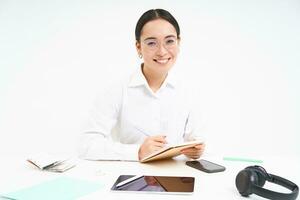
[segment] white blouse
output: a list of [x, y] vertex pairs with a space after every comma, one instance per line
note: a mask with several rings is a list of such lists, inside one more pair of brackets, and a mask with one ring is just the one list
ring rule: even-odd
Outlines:
[[171, 71], [158, 91], [154, 93], [150, 88], [142, 72], [140, 67], [133, 75], [126, 80], [109, 88], [98, 98], [92, 111], [86, 127], [82, 136], [80, 143], [79, 153], [81, 158], [92, 160], [138, 160], [138, 151], [140, 146], [147, 136], [152, 136], [161, 134], [166, 135], [166, 139], [169, 144], [198, 139], [203, 139], [202, 134], [203, 122], [196, 107], [192, 102], [193, 98], [188, 89], [183, 86]]

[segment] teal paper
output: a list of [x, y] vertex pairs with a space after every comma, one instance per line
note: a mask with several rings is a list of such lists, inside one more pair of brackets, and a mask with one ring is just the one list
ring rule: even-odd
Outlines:
[[73, 200], [98, 190], [104, 185], [100, 183], [82, 180], [66, 177], [61, 177], [59, 178], [45, 182], [7, 194], [0, 195], [6, 197], [14, 199], [29, 200]]

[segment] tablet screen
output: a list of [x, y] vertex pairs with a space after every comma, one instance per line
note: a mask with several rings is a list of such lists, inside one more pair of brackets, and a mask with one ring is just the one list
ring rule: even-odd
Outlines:
[[194, 190], [194, 177], [181, 177], [161, 176], [142, 176], [132, 181], [120, 186], [116, 186], [120, 183], [127, 180], [128, 179], [134, 177], [133, 175], [121, 175], [114, 184], [111, 190], [116, 191], [141, 191], [146, 192], [175, 193], [192, 193]]

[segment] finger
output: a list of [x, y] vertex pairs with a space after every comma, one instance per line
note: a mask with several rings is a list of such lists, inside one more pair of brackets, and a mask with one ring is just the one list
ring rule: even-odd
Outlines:
[[205, 147], [206, 146], [200, 146], [198, 145], [196, 146], [184, 149], [182, 150], [186, 150], [186, 149], [190, 150], [191, 149], [199, 151], [204, 151]]
[[182, 154], [188, 157], [199, 157], [203, 154], [201, 153], [186, 153]]
[[198, 158], [202, 155], [198, 154], [183, 154], [186, 156], [190, 158]]
[[187, 148], [189, 149], [184, 149], [180, 152], [186, 154], [193, 154], [197, 153], [198, 154], [203, 152], [203, 150], [201, 150], [194, 148]]
[[193, 147], [188, 147], [190, 148], [186, 148], [181, 151], [187, 152], [192, 151], [199, 151], [202, 149], [198, 149]]
[[152, 144], [150, 145], [161, 148], [165, 146], [165, 143], [159, 142], [152, 142]]
[[182, 151], [181, 152], [181, 153], [186, 154], [198, 154], [201, 152], [198, 150], [184, 150]]
[[189, 157], [195, 157], [193, 156], [198, 157], [199, 157], [203, 155], [203, 152], [199, 152], [195, 153], [189, 153], [183, 154]]
[[151, 149], [151, 152], [153, 152], [157, 151], [161, 149], [162, 148], [157, 146], [153, 146], [149, 149]]
[[196, 156], [187, 156], [190, 157], [188, 158], [197, 159], [201, 157], [198, 155]]
[[196, 155], [200, 155], [200, 153], [196, 152], [185, 152], [182, 154], [189, 156]]
[[186, 153], [187, 152], [183, 153], [184, 155], [189, 156], [198, 156], [201, 154], [197, 152], [190, 152]]
[[151, 137], [152, 140], [157, 142], [166, 143], [167, 143], [166, 140], [166, 136], [162, 135], [159, 135]]
[[199, 149], [204, 149], [205, 148], [205, 144], [203, 143], [204, 144], [199, 144], [193, 147]]
[[199, 149], [204, 149], [205, 145], [199, 144], [201, 145], [198, 145], [194, 146], [194, 148]]

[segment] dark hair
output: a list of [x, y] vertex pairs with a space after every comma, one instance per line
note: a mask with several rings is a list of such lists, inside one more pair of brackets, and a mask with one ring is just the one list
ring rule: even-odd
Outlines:
[[175, 18], [167, 11], [163, 9], [153, 9], [146, 11], [139, 19], [136, 25], [135, 31], [135, 35], [136, 41], [140, 41], [141, 32], [143, 27], [147, 22], [157, 19], [163, 19], [167, 21], [174, 26], [175, 29], [177, 33], [177, 37], [180, 38], [180, 29], [178, 24]]

